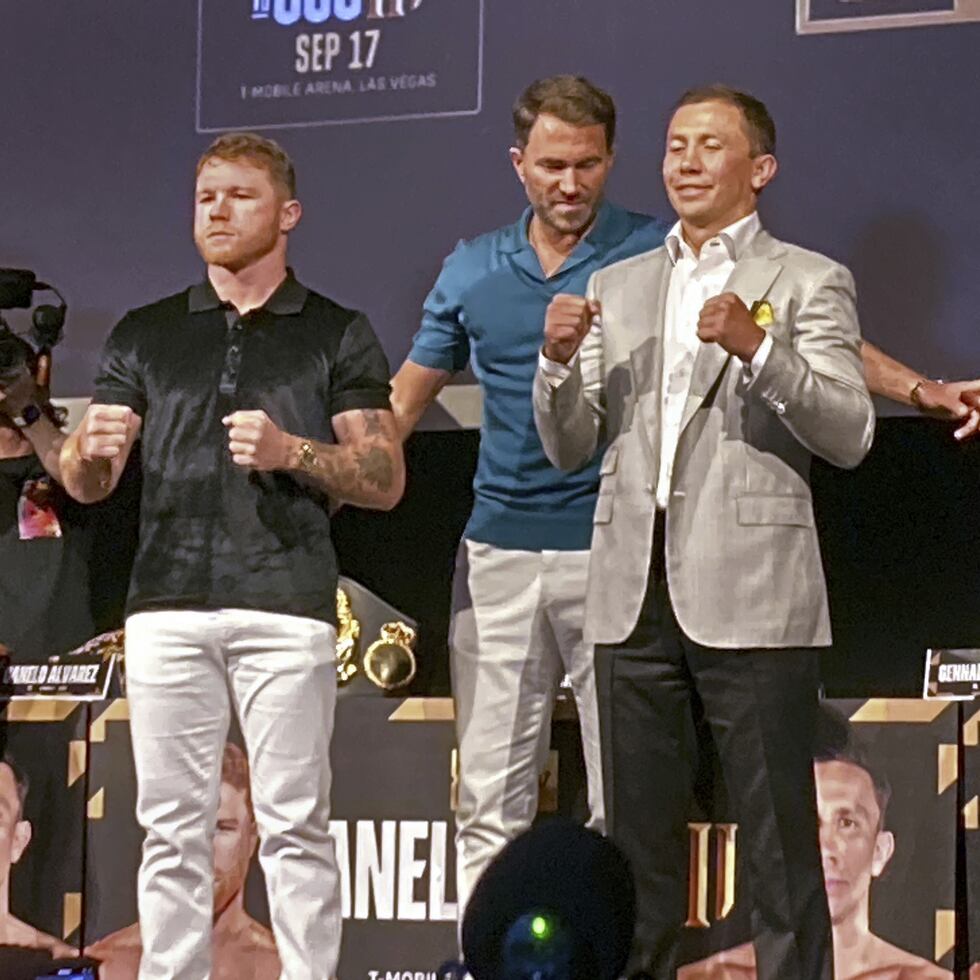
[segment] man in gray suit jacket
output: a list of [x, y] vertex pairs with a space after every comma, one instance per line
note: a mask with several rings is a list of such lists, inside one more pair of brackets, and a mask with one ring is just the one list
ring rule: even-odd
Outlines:
[[821, 869], [812, 765], [818, 682], [818, 648], [830, 643], [827, 599], [808, 483], [812, 453], [844, 468], [858, 465], [870, 447], [875, 416], [862, 371], [853, 279], [846, 269], [825, 257], [776, 240], [762, 230], [756, 211], [757, 196], [776, 174], [774, 123], [762, 102], [732, 89], [714, 85], [683, 95], [669, 125], [663, 172], [669, 198], [680, 219], [662, 247], [595, 272], [586, 297], [556, 296], [549, 308], [534, 395], [536, 421], [546, 453], [557, 466], [573, 470], [605, 446], [593, 535], [585, 630], [595, 644], [608, 829], [632, 862], [636, 879], [638, 920], [631, 968], [659, 978], [673, 975], [676, 943], [686, 910], [687, 817], [697, 730], [713, 739], [740, 823], [761, 978], [818, 978], [831, 976], [830, 926]]

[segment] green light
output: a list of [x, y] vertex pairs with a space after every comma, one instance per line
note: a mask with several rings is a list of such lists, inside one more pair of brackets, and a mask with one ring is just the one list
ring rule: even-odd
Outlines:
[[539, 940], [546, 940], [550, 937], [552, 930], [550, 922], [544, 916], [536, 915], [531, 919], [531, 932], [534, 937]]

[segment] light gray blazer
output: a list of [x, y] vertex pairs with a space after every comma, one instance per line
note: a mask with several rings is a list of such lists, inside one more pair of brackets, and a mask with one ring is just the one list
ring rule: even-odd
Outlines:
[[[772, 351], [759, 375], [748, 382], [741, 363], [716, 344], [702, 344], [696, 358], [676, 454], [667, 517], [666, 558], [670, 596], [680, 627], [694, 641], [713, 648], [822, 646], [830, 643], [829, 614], [809, 485], [811, 453], [842, 467], [855, 467], [871, 448], [875, 414], [863, 375], [853, 279], [847, 269], [823, 256], [777, 240], [761, 230], [738, 260], [726, 287], [751, 307], [755, 301], [769, 301], [774, 314]], [[661, 384], [665, 304], [672, 265], [665, 246], [598, 270], [590, 279], [588, 295], [602, 304], [601, 325], [592, 328], [568, 377], [554, 388], [539, 369], [533, 391], [535, 421], [548, 458], [561, 469], [577, 469], [605, 446], [592, 542], [585, 629], [590, 642], [624, 642], [637, 623], [650, 570], [661, 433]]]

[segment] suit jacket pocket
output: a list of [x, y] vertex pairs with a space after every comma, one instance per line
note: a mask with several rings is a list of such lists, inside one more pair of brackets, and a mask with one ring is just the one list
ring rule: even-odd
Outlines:
[[597, 500], [594, 517], [594, 524], [606, 524], [611, 521], [613, 512], [614, 496], [614, 492], [608, 492], [604, 493], [600, 492]]
[[602, 459], [599, 471], [599, 476], [607, 476], [616, 472], [619, 452], [619, 446], [613, 445], [608, 448]]
[[814, 523], [813, 513], [810, 498], [805, 496], [783, 495], [765, 495], [757, 494], [740, 496], [736, 500], [737, 520], [740, 525], [786, 525], [806, 527], [812, 527]]

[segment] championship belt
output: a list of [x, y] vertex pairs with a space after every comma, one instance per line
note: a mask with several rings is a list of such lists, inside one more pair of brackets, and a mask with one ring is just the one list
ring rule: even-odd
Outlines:
[[342, 588], [338, 588], [336, 594], [338, 629], [336, 651], [337, 663], [336, 667], [338, 685], [346, 684], [357, 673], [358, 667], [356, 656], [357, 645], [361, 630], [360, 622], [354, 617], [349, 596]]
[[[417, 643], [417, 626], [409, 616], [386, 602], [365, 586], [353, 579], [340, 576], [337, 591], [337, 688], [346, 696], [399, 695], [413, 680], [418, 672], [415, 651]], [[361, 643], [373, 635], [374, 640], [365, 650]]]
[[125, 640], [125, 632], [123, 628], [118, 628], [98, 635], [65, 655], [66, 658], [75, 657], [91, 657], [98, 656], [104, 661], [115, 655], [120, 664], [124, 664]]
[[380, 637], [369, 646], [364, 656], [363, 666], [366, 676], [378, 687], [387, 692], [396, 691], [408, 685], [415, 677], [417, 666], [414, 650], [417, 636], [416, 631], [401, 621], [383, 624], [380, 631]]

